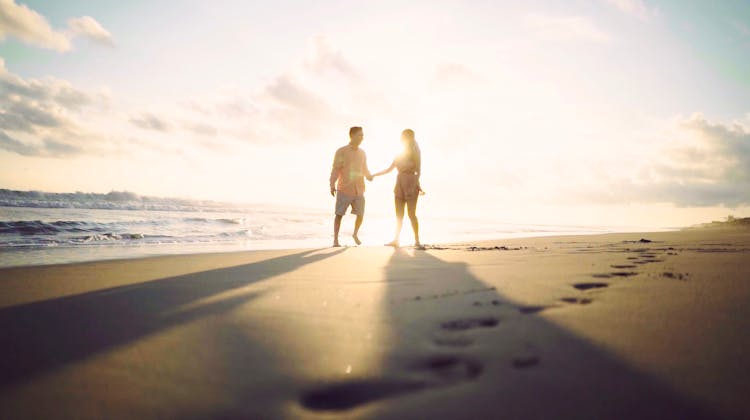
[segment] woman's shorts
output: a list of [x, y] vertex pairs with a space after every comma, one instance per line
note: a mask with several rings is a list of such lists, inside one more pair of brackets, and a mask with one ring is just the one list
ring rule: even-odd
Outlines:
[[419, 177], [414, 173], [402, 172], [397, 175], [396, 185], [394, 189], [395, 198], [407, 201], [418, 197], [419, 191]]

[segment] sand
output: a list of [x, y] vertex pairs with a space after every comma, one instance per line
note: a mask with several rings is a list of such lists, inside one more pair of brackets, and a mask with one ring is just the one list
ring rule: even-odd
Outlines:
[[534, 238], [434, 247], [425, 251], [371, 247], [191, 255], [0, 270], [0, 418], [378, 418], [631, 419], [750, 418], [750, 257], [750, 229], [708, 229], [680, 232]]

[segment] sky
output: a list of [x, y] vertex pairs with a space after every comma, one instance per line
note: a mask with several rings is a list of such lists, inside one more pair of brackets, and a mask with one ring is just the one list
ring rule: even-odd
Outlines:
[[[57, 192], [126, 190], [146, 195], [333, 209], [327, 181], [334, 151], [347, 143], [349, 126], [364, 126], [364, 148], [371, 171], [385, 169], [398, 151], [400, 130], [413, 128], [423, 153], [421, 214], [526, 223], [661, 227], [681, 226], [734, 216], [750, 216], [750, 4], [745, 0], [704, 1], [698, 0], [355, 1], [141, 1], [38, 1], [0, 0], [0, 188]], [[368, 211], [389, 213], [394, 179], [391, 175], [368, 184]]]

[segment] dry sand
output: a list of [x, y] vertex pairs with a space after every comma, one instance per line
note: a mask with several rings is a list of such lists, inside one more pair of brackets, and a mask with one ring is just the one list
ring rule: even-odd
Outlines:
[[423, 251], [370, 247], [178, 256], [0, 270], [0, 418], [380, 418], [629, 419], [750, 418], [750, 353], [750, 229], [717, 230], [523, 239], [439, 247]]

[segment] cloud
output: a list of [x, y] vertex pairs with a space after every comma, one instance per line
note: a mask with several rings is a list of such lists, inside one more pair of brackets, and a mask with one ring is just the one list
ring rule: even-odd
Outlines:
[[205, 136], [216, 136], [218, 133], [218, 129], [211, 125], [203, 123], [189, 122], [183, 122], [183, 128], [195, 134]]
[[216, 111], [225, 116], [232, 118], [246, 118], [253, 115], [257, 115], [259, 111], [257, 106], [249, 97], [241, 95], [234, 95], [230, 98], [222, 100], [216, 106]]
[[11, 137], [4, 132], [0, 130], [0, 149], [6, 150], [27, 156], [32, 155], [38, 155], [37, 147], [17, 140]]
[[[700, 113], [690, 117], [677, 119], [665, 133], [668, 137], [659, 148], [655, 149], [640, 166], [634, 161], [629, 176], [608, 177], [606, 172], [595, 177], [604, 180], [601, 186], [578, 195], [579, 197], [598, 202], [620, 203], [630, 202], [671, 203], [679, 206], [688, 207], [726, 206], [733, 207], [750, 204], [750, 128], [738, 123], [711, 122]], [[611, 170], [624, 168], [613, 163], [609, 165]]]
[[[263, 106], [264, 112], [259, 117], [263, 119], [262, 123], [270, 131], [274, 133], [273, 137], [282, 137], [284, 132], [298, 138], [309, 138], [318, 136], [334, 125], [337, 117], [336, 113], [326, 100], [314, 92], [301, 85], [293, 76], [283, 75], [278, 77], [266, 87], [259, 99]], [[288, 141], [296, 139], [285, 139]]]
[[[317, 92], [325, 90], [327, 95], [332, 95], [336, 92], [324, 88], [324, 84], [316, 77], [311, 77], [310, 69], [303, 63], [300, 67], [294, 68], [270, 80], [256, 90], [244, 92], [237, 88], [205, 97], [182, 101], [180, 109], [184, 113], [171, 120], [177, 122], [174, 126], [197, 136], [208, 137], [216, 137], [217, 141], [232, 145], [239, 145], [244, 143], [265, 144], [272, 142], [291, 143], [321, 138], [331, 127], [335, 127], [339, 117], [333, 98], [325, 97]], [[166, 120], [161, 124], [156, 123], [153, 119], [142, 118], [137, 122], [144, 128], [168, 124]], [[212, 149], [217, 145], [213, 142]]]
[[88, 16], [70, 19], [68, 23], [69, 27], [65, 30], [56, 30], [52, 28], [46, 18], [23, 4], [17, 4], [15, 0], [0, 0], [0, 41], [10, 37], [15, 38], [25, 43], [47, 49], [51, 49], [61, 52], [66, 52], [72, 49], [72, 39], [76, 37], [85, 37], [100, 43], [112, 45], [112, 38], [110, 33], [95, 20]]
[[702, 114], [694, 114], [690, 118], [680, 121], [678, 128], [685, 132], [672, 142], [665, 152], [671, 154], [663, 164], [656, 165], [652, 168], [654, 176], [661, 180], [662, 190], [675, 192], [675, 201], [679, 204], [689, 206], [699, 206], [720, 204], [731, 206], [750, 203], [750, 136], [750, 129], [738, 123], [709, 122]]
[[70, 32], [76, 36], [83, 36], [102, 44], [112, 46], [113, 42], [111, 34], [105, 29], [95, 20], [88, 16], [82, 16], [84, 17], [70, 19], [68, 22]]
[[25, 80], [9, 72], [5, 66], [4, 60], [0, 57], [0, 94], [6, 97], [15, 96], [23, 97], [33, 101], [58, 103], [67, 108], [76, 109], [89, 104], [100, 98], [77, 89], [75, 89], [68, 81], [53, 78]]
[[0, 128], [13, 131], [22, 131], [30, 133], [35, 133], [37, 127], [59, 127], [64, 126], [66, 122], [58, 109], [53, 105], [46, 103], [37, 103], [16, 97], [11, 97], [4, 101], [6, 106], [0, 115]]
[[80, 147], [75, 145], [50, 139], [46, 139], [39, 143], [32, 143], [24, 142], [14, 139], [4, 132], [0, 130], [0, 148], [9, 151], [25, 156], [58, 157], [63, 157], [82, 153], [83, 151]]
[[96, 137], [89, 131], [81, 127], [76, 118], [86, 106], [102, 103], [103, 98], [74, 88], [69, 82], [53, 78], [24, 80], [6, 69], [4, 61], [0, 58], [0, 102], [3, 106], [0, 110], [0, 148], [12, 152], [27, 156], [66, 156], [83, 152], [82, 142]]
[[43, 80], [32, 79], [25, 80], [11, 73], [6, 69], [4, 60], [0, 59], [0, 101], [5, 105], [0, 111], [0, 130], [16, 131], [34, 134], [45, 128], [64, 128], [72, 124], [66, 117], [66, 110], [76, 110], [94, 101], [94, 96], [74, 88], [67, 82], [58, 79], [50, 78]]
[[[8, 71], [2, 58], [0, 58], [0, 131], [0, 149], [26, 156], [54, 157], [58, 158], [84, 154], [120, 154], [138, 150], [154, 149], [156, 142], [133, 143], [121, 134], [102, 134], [96, 124], [106, 123], [107, 133], [111, 132], [113, 127], [121, 127], [128, 124], [128, 119], [120, 117], [123, 112], [109, 112], [110, 98], [108, 93], [79, 90], [67, 81], [51, 77], [36, 79], [24, 79]], [[146, 113], [133, 118], [132, 124], [140, 124], [146, 128], [164, 131], [173, 127], [165, 120]]]
[[131, 117], [129, 121], [134, 125], [142, 129], [149, 130], [159, 131], [164, 132], [171, 130], [171, 124], [165, 120], [153, 114], [147, 113], [143, 113], [138, 116]]
[[68, 51], [71, 47], [70, 41], [64, 33], [53, 30], [45, 18], [36, 12], [24, 5], [17, 5], [14, 0], [0, 0], [0, 41], [10, 36], [14, 37], [26, 43], [42, 47], [59, 51]]
[[364, 119], [382, 116], [386, 107], [380, 91], [374, 91], [365, 78], [363, 73], [355, 67], [344, 52], [337, 48], [324, 36], [315, 36], [308, 41], [308, 51], [299, 61], [257, 88], [244, 90], [241, 86], [226, 87], [204, 97], [186, 98], [178, 101], [178, 107], [169, 118], [157, 117], [149, 118], [139, 115], [131, 121], [143, 128], [156, 128], [169, 124], [170, 128], [183, 130], [196, 136], [211, 137], [212, 147], [219, 143], [225, 144], [229, 147], [245, 147], [249, 144], [283, 143], [287, 144], [326, 140], [336, 133], [341, 126], [347, 127]]
[[328, 112], [328, 107], [323, 99], [300, 85], [291, 76], [280, 76], [266, 88], [266, 93], [278, 104], [286, 108], [290, 108], [318, 115]]
[[308, 53], [305, 62], [306, 67], [313, 72], [322, 75], [330, 75], [330, 74], [342, 76], [354, 81], [360, 79], [360, 74], [340, 50], [336, 50], [330, 43], [327, 37], [319, 35], [312, 38], [309, 42]]
[[644, 0], [604, 0], [609, 4], [615, 7], [623, 13], [637, 18], [643, 21], [647, 21], [657, 16], [659, 10], [655, 7], [651, 7], [646, 4]]
[[606, 43], [611, 40], [610, 36], [605, 32], [596, 26], [590, 19], [580, 16], [557, 16], [527, 15], [523, 20], [524, 26], [538, 37], [547, 41], [562, 42], [580, 42]]

